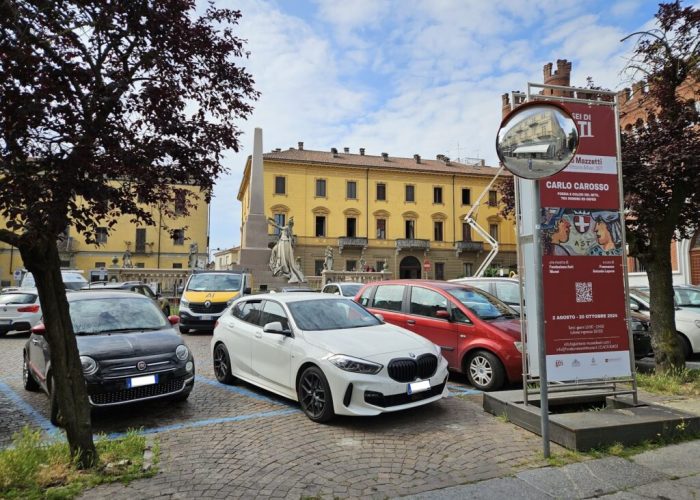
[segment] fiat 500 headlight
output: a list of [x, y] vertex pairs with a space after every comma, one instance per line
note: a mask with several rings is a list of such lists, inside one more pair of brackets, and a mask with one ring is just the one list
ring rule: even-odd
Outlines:
[[184, 345], [179, 345], [176, 349], [176, 356], [179, 360], [183, 361], [187, 359], [189, 355], [189, 351], [187, 347]]
[[365, 360], [345, 355], [334, 355], [327, 359], [333, 364], [344, 371], [365, 374], [376, 374], [382, 369], [383, 365]]
[[89, 375], [93, 374], [97, 371], [98, 367], [97, 362], [93, 358], [86, 356], [80, 356], [80, 359], [84, 375]]

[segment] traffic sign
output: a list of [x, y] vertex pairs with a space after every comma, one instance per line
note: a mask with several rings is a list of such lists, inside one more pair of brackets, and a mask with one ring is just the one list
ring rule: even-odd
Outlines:
[[431, 262], [426, 258], [423, 263], [423, 267], [425, 271], [430, 271], [432, 266], [431, 267]]

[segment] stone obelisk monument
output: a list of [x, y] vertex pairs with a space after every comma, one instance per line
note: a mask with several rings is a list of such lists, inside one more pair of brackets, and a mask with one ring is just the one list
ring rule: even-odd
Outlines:
[[273, 277], [269, 267], [269, 262], [271, 251], [268, 247], [268, 225], [264, 212], [263, 152], [262, 137], [262, 128], [254, 128], [254, 143], [249, 183], [250, 196], [248, 197], [249, 207], [246, 218], [243, 222], [241, 238], [241, 246], [239, 260], [239, 265], [248, 269], [253, 273], [255, 287], [266, 284], [274, 283], [279, 281]]

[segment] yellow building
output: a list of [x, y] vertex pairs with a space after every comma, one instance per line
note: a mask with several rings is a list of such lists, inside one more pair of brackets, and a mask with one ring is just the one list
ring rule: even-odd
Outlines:
[[[472, 275], [491, 248], [464, 221], [464, 217], [495, 175], [497, 169], [483, 165], [483, 160], [473, 164], [457, 163], [442, 155], [433, 160], [426, 160], [417, 155], [412, 158], [397, 158], [384, 153], [379, 156], [366, 155], [364, 149], [352, 155], [347, 147], [342, 153], [333, 148], [330, 152], [305, 150], [300, 142], [298, 147], [283, 151], [279, 149], [263, 154], [264, 216], [274, 219], [281, 227], [294, 217], [295, 253], [306, 276], [320, 276], [327, 246], [333, 250], [333, 270], [369, 270], [386, 269], [401, 278], [424, 277], [446, 279]], [[482, 202], [475, 219], [499, 242], [499, 253], [491, 266], [515, 269], [516, 265], [515, 224], [498, 216], [498, 193], [493, 189]], [[247, 220], [250, 203], [250, 179], [252, 158], [248, 157], [238, 195], [242, 205], [242, 222]], [[274, 244], [278, 230], [269, 225], [269, 246]], [[424, 272], [427, 263], [430, 269]]]
[[[72, 227], [68, 228], [66, 237], [58, 243], [62, 268], [79, 269], [85, 271], [85, 277], [89, 278], [89, 271], [100, 268], [129, 267], [137, 268], [186, 269], [196, 263], [203, 267], [207, 264], [207, 252], [209, 225], [209, 206], [200, 193], [195, 206], [190, 208], [188, 216], [170, 217], [160, 211], [153, 216], [156, 226], [134, 225], [128, 216], [121, 217], [108, 234], [106, 225], [98, 230], [97, 239], [100, 245], [87, 245], [83, 236]], [[0, 278], [4, 286], [14, 285], [13, 272], [24, 267], [18, 250], [4, 243], [0, 243]], [[176, 186], [185, 189], [199, 189], [187, 186]], [[170, 233], [171, 228], [176, 230], [173, 238]], [[179, 211], [176, 205], [174, 211]]]

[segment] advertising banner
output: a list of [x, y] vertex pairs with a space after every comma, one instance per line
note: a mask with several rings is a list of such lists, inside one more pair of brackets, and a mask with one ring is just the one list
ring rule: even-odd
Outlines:
[[544, 330], [547, 373], [550, 381], [567, 381], [626, 376], [631, 375], [624, 286], [623, 249], [623, 221], [620, 209], [614, 108], [610, 106], [592, 106], [576, 103], [564, 103], [576, 122], [579, 133], [579, 145], [576, 156], [563, 171], [540, 181], [542, 264], [544, 311]]

